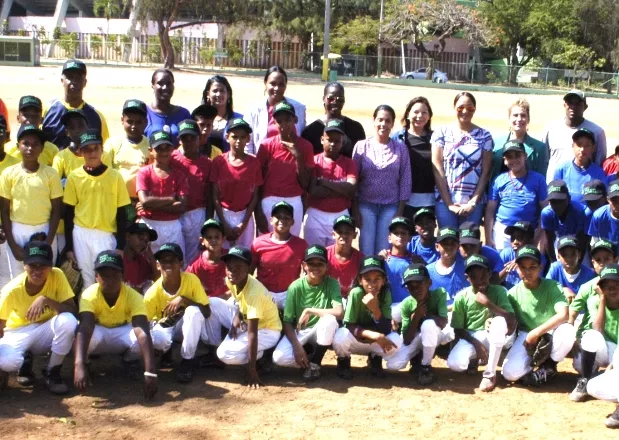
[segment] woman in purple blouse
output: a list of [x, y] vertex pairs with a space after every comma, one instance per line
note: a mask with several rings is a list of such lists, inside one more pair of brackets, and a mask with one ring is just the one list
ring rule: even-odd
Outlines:
[[395, 113], [391, 106], [381, 105], [376, 108], [373, 115], [375, 135], [371, 137], [356, 143], [353, 152], [353, 160], [357, 163], [359, 174], [357, 197], [357, 203], [353, 204], [357, 224], [361, 230], [360, 239], [360, 249], [366, 255], [378, 254], [382, 250], [388, 247], [389, 224], [394, 217], [403, 215], [404, 208], [411, 194], [411, 173], [409, 153], [405, 145], [397, 140], [390, 139], [390, 133], [394, 125]]

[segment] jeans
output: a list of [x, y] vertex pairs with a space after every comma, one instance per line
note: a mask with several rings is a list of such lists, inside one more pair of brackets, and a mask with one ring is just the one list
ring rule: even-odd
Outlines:
[[460, 217], [450, 211], [444, 202], [437, 202], [435, 207], [436, 211], [435, 212], [439, 228], [443, 228], [448, 227], [458, 229], [461, 224], [465, 222], [472, 222], [479, 226], [485, 209], [485, 204], [477, 204], [472, 212], [466, 217]]
[[379, 204], [359, 202], [359, 209], [362, 220], [362, 226], [360, 234], [360, 250], [365, 255], [377, 255], [381, 250], [389, 248], [388, 236], [389, 234], [389, 225], [396, 213], [398, 208], [398, 204]]

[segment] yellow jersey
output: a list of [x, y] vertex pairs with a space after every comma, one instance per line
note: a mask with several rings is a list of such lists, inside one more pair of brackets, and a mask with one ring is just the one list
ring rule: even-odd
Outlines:
[[136, 177], [140, 168], [149, 164], [150, 160], [149, 141], [144, 135], [141, 142], [137, 144], [132, 143], [127, 137], [116, 137], [108, 139], [104, 146], [104, 152], [108, 161], [112, 167], [120, 172], [126, 184], [130, 197], [137, 198], [136, 187]]
[[184, 297], [200, 305], [208, 305], [209, 301], [201, 282], [196, 275], [182, 271], [181, 276], [181, 282], [179, 290], [174, 294], [170, 294], [165, 291], [163, 287], [163, 277], [160, 277], [147, 291], [144, 296], [144, 301], [147, 312], [147, 316], [149, 320], [158, 320], [163, 318], [163, 310], [169, 302], [180, 296]]
[[240, 312], [246, 320], [259, 319], [258, 329], [265, 329], [281, 331], [282, 327], [277, 307], [266, 287], [250, 274], [246, 284], [241, 291], [237, 291], [237, 287], [233, 285], [226, 278], [226, 283], [232, 295], [238, 304]]
[[96, 323], [107, 328], [114, 328], [130, 323], [133, 317], [141, 315], [146, 316], [146, 310], [142, 296], [136, 291], [122, 282], [121, 290], [115, 304], [111, 308], [105, 299], [97, 282], [89, 287], [82, 293], [79, 304], [79, 313], [89, 312], [94, 314]]

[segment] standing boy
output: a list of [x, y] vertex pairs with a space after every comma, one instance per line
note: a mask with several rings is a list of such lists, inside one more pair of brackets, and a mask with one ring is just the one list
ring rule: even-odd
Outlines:
[[[6, 153], [4, 148], [9, 139], [8, 125], [7, 122], [1, 114], [0, 116], [0, 173], [10, 166], [18, 164], [19, 162], [16, 158]], [[0, 227], [0, 288], [4, 287], [11, 279], [10, 274], [7, 254], [8, 256], [9, 248], [5, 236], [4, 230]]]
[[433, 263], [440, 258], [440, 254], [436, 247], [436, 239], [434, 232], [437, 226], [436, 217], [433, 211], [426, 208], [422, 208], [415, 213], [413, 217], [413, 221], [415, 225], [415, 230], [417, 234], [412, 239], [407, 248], [412, 254], [418, 255], [428, 264]]
[[392, 298], [391, 312], [394, 323], [394, 329], [402, 322], [402, 316], [400, 313], [400, 308], [402, 301], [409, 297], [408, 292], [402, 282], [403, 274], [408, 266], [412, 263], [412, 256], [407, 250], [407, 245], [409, 244], [412, 233], [412, 226], [408, 218], [404, 217], [396, 217], [390, 222], [388, 240], [391, 245], [391, 249], [386, 252], [385, 262], [387, 277], [390, 286]]
[[214, 121], [218, 114], [217, 108], [208, 104], [202, 104], [192, 111], [191, 117], [196, 121], [200, 130], [200, 137], [199, 142], [201, 154], [213, 160], [222, 153], [221, 149], [211, 144], [209, 138], [213, 130]]
[[615, 180], [609, 184], [608, 197], [609, 204], [601, 207], [594, 212], [589, 226], [588, 233], [593, 239], [606, 239], [615, 243], [619, 243], [619, 180]]
[[457, 293], [461, 290], [470, 285], [465, 274], [465, 263], [459, 252], [458, 232], [452, 228], [441, 228], [436, 241], [436, 248], [440, 255], [439, 259], [433, 263], [428, 265], [427, 268], [434, 288], [443, 288], [447, 291], [448, 297], [448, 305], [451, 306]]
[[328, 269], [327, 270], [328, 275], [336, 279], [340, 286], [344, 305], [349, 292], [352, 288], [357, 277], [359, 266], [363, 257], [362, 253], [358, 250], [354, 248], [352, 242], [357, 237], [355, 222], [349, 215], [344, 215], [335, 219], [333, 226], [333, 236], [335, 244], [327, 248]]
[[139, 293], [143, 295], [146, 291], [159, 277], [159, 272], [156, 260], [149, 244], [158, 238], [157, 232], [150, 228], [144, 223], [139, 222], [129, 224], [126, 228], [126, 233], [125, 246], [123, 250], [124, 274], [124, 282]]
[[224, 239], [224, 227], [218, 220], [210, 219], [203, 224], [201, 231], [201, 245], [204, 250], [186, 269], [187, 272], [194, 274], [199, 278], [209, 298], [217, 297], [227, 300], [230, 296], [226, 283], [226, 268], [225, 264], [221, 258], [225, 252], [222, 247]]

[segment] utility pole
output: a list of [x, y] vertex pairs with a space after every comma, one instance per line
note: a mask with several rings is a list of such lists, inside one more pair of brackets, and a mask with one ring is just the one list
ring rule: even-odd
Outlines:
[[331, 0], [325, 0], [325, 12], [324, 35], [323, 62], [322, 67], [322, 80], [327, 82], [328, 78], [330, 63], [329, 56], [329, 42], [330, 30], [331, 8]]
[[379, 27], [379, 40], [378, 44], [377, 77], [380, 78], [382, 73], [382, 28], [384, 17], [384, 0], [381, 0], [380, 14]]

